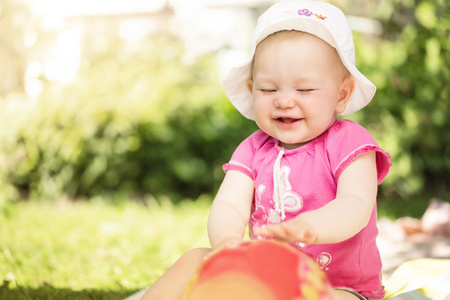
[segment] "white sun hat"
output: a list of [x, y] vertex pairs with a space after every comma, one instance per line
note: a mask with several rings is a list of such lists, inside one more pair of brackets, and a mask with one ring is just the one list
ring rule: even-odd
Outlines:
[[240, 66], [232, 68], [224, 82], [224, 89], [230, 101], [246, 118], [253, 119], [253, 104], [252, 95], [247, 88], [247, 81], [250, 76], [251, 64], [257, 45], [268, 36], [276, 32], [286, 30], [294, 30], [306, 32], [319, 37], [336, 49], [344, 65], [355, 79], [355, 89], [344, 112], [339, 115], [348, 115], [366, 106], [374, 96], [376, 89], [375, 85], [364, 76], [355, 66], [355, 51], [352, 33], [345, 16], [340, 9], [328, 3], [309, 0], [287, 0], [276, 3], [260, 16], [253, 36], [251, 57], [249, 61]]

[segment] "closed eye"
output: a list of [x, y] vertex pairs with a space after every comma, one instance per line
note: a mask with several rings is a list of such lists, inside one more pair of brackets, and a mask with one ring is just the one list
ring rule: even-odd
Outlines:
[[274, 89], [260, 89], [261, 92], [266, 93], [273, 93], [277, 91]]
[[302, 93], [306, 93], [309, 92], [314, 91], [314, 89], [298, 89], [297, 91]]

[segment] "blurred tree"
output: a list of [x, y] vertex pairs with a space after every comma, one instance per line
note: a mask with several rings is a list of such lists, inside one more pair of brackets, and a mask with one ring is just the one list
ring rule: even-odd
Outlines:
[[214, 55], [207, 55], [191, 64], [183, 63], [183, 48], [180, 41], [155, 38], [141, 43], [139, 49], [126, 51], [127, 45], [118, 41], [91, 59], [91, 63], [83, 68], [78, 79], [64, 87], [49, 86], [40, 99], [40, 105], [19, 125], [10, 157], [19, 158], [7, 169], [10, 182], [17, 188], [30, 192], [33, 197], [55, 198], [62, 194], [72, 197], [88, 197], [104, 193], [114, 193], [168, 195], [175, 201], [184, 197], [196, 198], [203, 193], [212, 193], [223, 176], [221, 165], [230, 157], [234, 147], [255, 128], [243, 125], [250, 122], [240, 117], [225, 97], [217, 77]]
[[0, 70], [2, 70], [0, 81], [0, 98], [10, 93], [18, 91], [23, 93], [24, 89], [24, 76], [27, 63], [27, 48], [25, 40], [27, 35], [33, 28], [33, 21], [25, 4], [19, 1], [9, 0], [0, 0]]
[[378, 16], [384, 27], [384, 33], [380, 40], [368, 42], [360, 38], [358, 47], [363, 72], [374, 81], [378, 88], [375, 100], [366, 108], [358, 113], [357, 119], [366, 125], [376, 133], [381, 144], [386, 147], [393, 157], [394, 166], [387, 182], [383, 187], [384, 195], [406, 197], [417, 195], [438, 196], [449, 199], [450, 191], [450, 87], [450, 4], [445, 0], [422, 0], [418, 1], [396, 0], [394, 1], [381, 1], [378, 7]]
[[[118, 40], [108, 41], [97, 51], [84, 58], [78, 78], [67, 86], [51, 85], [46, 86], [37, 106], [27, 109], [19, 106], [10, 112], [0, 109], [0, 127], [9, 129], [0, 131], [0, 172], [10, 186], [39, 197], [56, 198], [63, 194], [73, 197], [88, 197], [103, 193], [117, 192], [159, 195], [168, 195], [175, 199], [186, 197], [196, 198], [200, 193], [213, 193], [224, 176], [220, 166], [228, 160], [236, 146], [256, 128], [253, 122], [245, 119], [229, 104], [217, 79], [214, 52], [189, 63], [184, 60], [182, 43], [172, 37], [165, 36], [130, 45]], [[382, 196], [391, 198], [421, 196], [439, 196], [445, 199], [450, 198], [450, 131], [448, 117], [450, 113], [450, 17], [449, 6], [445, 0], [378, 0], [373, 11], [384, 29], [382, 36], [355, 34], [357, 66], [378, 88], [374, 101], [364, 109], [350, 117], [364, 125], [373, 133], [379, 144], [391, 154], [394, 165], [390, 174], [380, 190]], [[0, 45], [0, 50], [19, 55], [23, 72], [27, 57], [23, 44], [27, 24], [21, 16], [22, 12], [8, 8], [11, 13], [7, 19], [0, 18], [0, 30], [5, 31], [18, 18], [24, 27], [15, 24], [15, 35]], [[2, 0], [2, 15], [6, 3], [13, 7], [11, 0]]]

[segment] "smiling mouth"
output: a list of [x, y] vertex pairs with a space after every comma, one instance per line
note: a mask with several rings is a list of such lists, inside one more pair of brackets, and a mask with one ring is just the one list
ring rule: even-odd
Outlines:
[[277, 121], [282, 123], [285, 124], [291, 124], [296, 122], [302, 119], [289, 118], [285, 118], [281, 117], [276, 119]]

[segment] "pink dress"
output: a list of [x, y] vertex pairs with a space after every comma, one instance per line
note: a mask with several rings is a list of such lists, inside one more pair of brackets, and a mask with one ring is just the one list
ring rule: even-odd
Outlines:
[[[341, 120], [335, 122], [329, 130], [304, 146], [291, 150], [284, 149], [278, 145], [278, 141], [260, 130], [255, 132], [238, 146], [229, 163], [224, 165], [224, 170], [237, 170], [247, 175], [254, 181], [255, 191], [249, 228], [291, 219], [304, 212], [316, 209], [335, 199], [338, 179], [345, 167], [361, 154], [375, 150], [377, 161], [378, 185], [382, 182], [388, 172], [391, 165], [389, 155], [379, 147], [368, 131], [353, 121]], [[334, 244], [312, 245], [297, 243], [293, 246], [310, 255], [318, 264], [326, 274], [334, 287], [348, 288], [370, 298], [384, 298], [384, 288], [381, 283], [381, 261], [376, 242], [377, 233], [376, 220], [377, 214], [375, 205], [369, 224], [349, 240]], [[253, 236], [250, 229], [251, 238], [259, 238]]]

